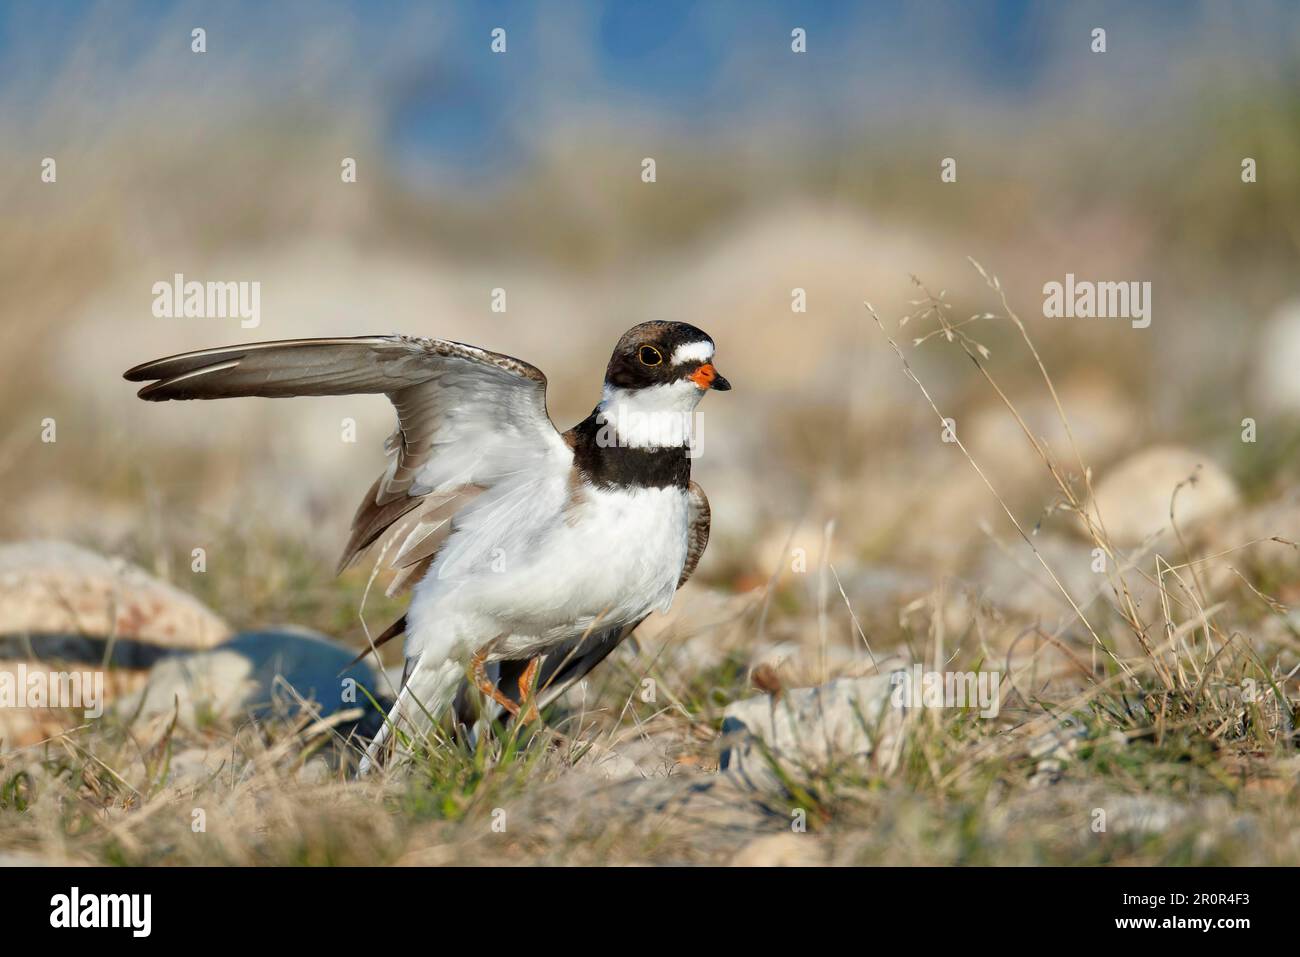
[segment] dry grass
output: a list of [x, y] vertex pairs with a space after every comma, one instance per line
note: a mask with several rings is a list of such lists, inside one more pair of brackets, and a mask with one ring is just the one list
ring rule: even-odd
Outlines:
[[[1054, 625], [1006, 612], [960, 580], [945, 578], [918, 594], [855, 605], [833, 560], [838, 534], [831, 523], [820, 529], [821, 559], [804, 581], [789, 572], [790, 531], [766, 586], [734, 600], [730, 616], [700, 632], [687, 615], [603, 665], [586, 690], [544, 714], [544, 726], [467, 744], [440, 738], [407, 769], [359, 781], [351, 775], [356, 749], [331, 727], [302, 718], [188, 730], [144, 725], [124, 715], [0, 759], [0, 852], [70, 862], [137, 864], [584, 863], [725, 863], [757, 836], [789, 832], [792, 810], [806, 811], [810, 859], [839, 863], [949, 863], [1300, 864], [1300, 841], [1291, 825], [1299, 807], [1295, 669], [1284, 669], [1300, 642], [1288, 608], [1267, 590], [1268, 576], [1242, 573], [1296, 547], [1279, 533], [1247, 541], [1198, 543], [1178, 526], [1178, 489], [1169, 502], [1175, 537], [1129, 552], [1115, 546], [1094, 509], [1092, 475], [1052, 378], [999, 281], [976, 265], [995, 299], [995, 309], [956, 322], [948, 299], [915, 282], [920, 295], [900, 330], [959, 351], [1019, 430], [1048, 481], [1046, 516], [1067, 516], [1105, 559], [1104, 586], [1087, 596], [1072, 593], [1037, 543], [1038, 531], [963, 442], [954, 444], [1070, 611]], [[962, 710], [910, 712], [900, 759], [887, 765], [856, 762], [782, 773], [780, 788], [748, 791], [717, 771], [722, 711], [730, 701], [756, 693], [749, 680], [774, 636], [793, 648], [778, 673], [786, 684], [813, 683], [840, 673], [871, 674], [909, 660], [956, 670], [1001, 670], [1002, 712], [992, 721]], [[252, 622], [274, 615], [354, 635], [364, 574], [327, 587], [322, 563], [289, 543], [265, 537], [244, 543], [243, 578], [209, 580], [204, 597]], [[1069, 448], [1052, 450], [994, 375], [977, 330], [1005, 325], [1059, 417]], [[947, 415], [883, 320], [867, 306], [913, 383], [941, 423]], [[639, 696], [647, 676], [659, 691], [652, 702]], [[1210, 587], [1227, 568], [1234, 585]]]

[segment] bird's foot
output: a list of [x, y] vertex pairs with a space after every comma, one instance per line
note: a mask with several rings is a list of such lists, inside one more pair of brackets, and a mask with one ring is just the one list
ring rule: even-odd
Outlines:
[[540, 662], [540, 657], [533, 657], [518, 679], [518, 686], [520, 702], [526, 705], [522, 720], [526, 723], [541, 720], [536, 704], [535, 690], [533, 686]]
[[486, 648], [474, 654], [470, 661], [470, 675], [472, 681], [481, 692], [496, 702], [512, 716], [517, 717], [519, 713], [519, 706], [502, 693], [489, 678], [486, 673], [485, 664], [487, 652]]

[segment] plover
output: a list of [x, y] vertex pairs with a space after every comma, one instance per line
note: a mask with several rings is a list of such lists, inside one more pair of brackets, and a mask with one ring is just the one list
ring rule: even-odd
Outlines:
[[654, 610], [668, 610], [676, 591], [692, 575], [708, 542], [711, 510], [703, 491], [691, 478], [691, 416], [706, 391], [732, 388], [713, 366], [715, 342], [700, 329], [682, 322], [646, 322], [622, 335], [608, 363], [600, 402], [586, 419], [561, 434], [546, 412], [546, 376], [527, 362], [458, 342], [403, 336], [289, 340], [210, 349], [147, 362], [124, 373], [127, 380], [150, 382], [138, 394], [148, 401], [384, 393], [397, 409], [397, 429], [385, 446], [392, 460], [360, 504], [339, 566], [341, 571], [398, 523], [412, 526], [392, 556], [399, 576], [390, 590], [414, 583], [406, 614], [375, 642], [406, 634], [403, 684], [384, 730], [371, 743], [364, 766], [374, 761], [395, 726], [416, 739], [452, 706], [465, 679], [511, 715], [530, 717], [595, 667]]

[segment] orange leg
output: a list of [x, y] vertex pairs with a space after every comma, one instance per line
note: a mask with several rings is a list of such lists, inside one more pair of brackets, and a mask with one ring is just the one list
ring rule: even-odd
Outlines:
[[536, 704], [533, 685], [540, 663], [540, 657], [533, 657], [518, 679], [518, 686], [521, 704], [526, 702], [527, 708], [523, 717], [524, 722], [538, 721], [540, 717]]
[[503, 694], [488, 677], [485, 670], [485, 662], [487, 651], [486, 647], [473, 654], [470, 663], [470, 671], [471, 679], [479, 690], [500, 705], [512, 716], [516, 716], [520, 713], [518, 705]]

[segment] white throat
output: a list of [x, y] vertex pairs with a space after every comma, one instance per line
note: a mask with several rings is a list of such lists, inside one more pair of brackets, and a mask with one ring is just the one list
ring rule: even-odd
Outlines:
[[643, 448], [688, 446], [695, 432], [694, 411], [704, 392], [687, 378], [677, 382], [631, 390], [605, 385], [601, 402], [597, 409], [597, 421], [601, 428], [596, 441], [621, 446]]

